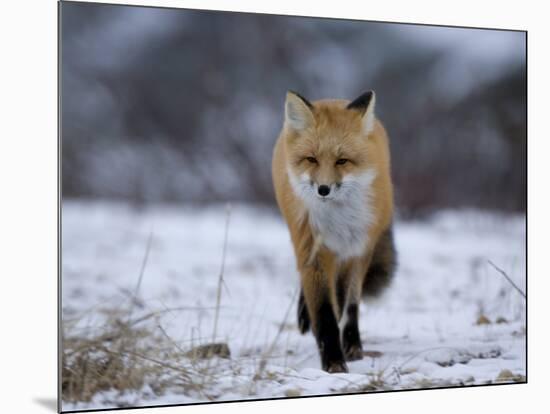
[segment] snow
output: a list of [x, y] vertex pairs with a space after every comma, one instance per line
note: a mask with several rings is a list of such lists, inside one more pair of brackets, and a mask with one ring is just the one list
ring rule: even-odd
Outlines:
[[[279, 214], [273, 210], [237, 204], [231, 207], [221, 304], [216, 340], [227, 342], [231, 351], [231, 360], [217, 359], [220, 377], [210, 385], [207, 399], [221, 401], [393, 389], [482, 384], [494, 381], [504, 368], [524, 377], [526, 373], [525, 300], [487, 261], [499, 266], [525, 292], [525, 217], [475, 211], [444, 211], [425, 221], [397, 221], [394, 229], [400, 264], [394, 282], [383, 298], [361, 305], [360, 326], [364, 350], [370, 353], [363, 360], [349, 363], [349, 374], [327, 374], [321, 370], [315, 341], [311, 333], [301, 336], [296, 325], [296, 295], [299, 280], [288, 232]], [[226, 217], [226, 206], [162, 206], [135, 208], [121, 203], [65, 201], [62, 206], [62, 307], [63, 319], [79, 313], [86, 314], [81, 327], [101, 326], [101, 309], [123, 303], [136, 288], [149, 236], [152, 232], [152, 242], [138, 296], [145, 307], [135, 312], [171, 309], [160, 315], [159, 322], [170, 337], [184, 349], [192, 342], [208, 343], [212, 336], [217, 288], [221, 265]], [[98, 393], [91, 402], [63, 403], [63, 410], [200, 402], [206, 400], [201, 395], [172, 390], [157, 396], [147, 383], [142, 389], [122, 394], [114, 390]], [[493, 323], [481, 325], [475, 324], [481, 314]]]

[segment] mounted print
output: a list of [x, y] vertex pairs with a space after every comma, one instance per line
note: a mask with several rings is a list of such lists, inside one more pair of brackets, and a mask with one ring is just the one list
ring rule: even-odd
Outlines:
[[59, 38], [60, 158], [59, 399], [62, 412], [385, 392], [422, 389], [524, 383], [527, 377], [526, 206], [527, 195], [526, 32], [505, 30], [61, 1]]

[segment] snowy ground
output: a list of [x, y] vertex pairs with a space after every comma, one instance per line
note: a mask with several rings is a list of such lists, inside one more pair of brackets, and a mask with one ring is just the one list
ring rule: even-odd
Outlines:
[[[314, 337], [300, 335], [296, 326], [296, 296], [298, 277], [287, 229], [277, 213], [234, 204], [231, 213], [217, 339], [228, 343], [232, 359], [214, 358], [218, 375], [199, 393], [181, 386], [159, 394], [152, 383], [132, 392], [103, 391], [89, 402], [63, 403], [63, 410], [183, 403], [216, 400], [220, 401], [380, 390], [523, 381], [526, 367], [525, 300], [487, 261], [491, 261], [505, 271], [521, 289], [525, 291], [525, 218], [474, 212], [443, 212], [426, 221], [395, 223], [395, 234], [400, 266], [393, 285], [379, 301], [361, 305], [360, 329], [366, 354], [363, 360], [349, 363], [350, 374], [328, 374], [321, 371]], [[209, 342], [212, 338], [218, 280], [221, 265], [226, 215], [224, 206], [202, 208], [180, 207], [161, 207], [139, 210], [113, 203], [86, 203], [72, 201], [62, 203], [62, 307], [65, 320], [84, 313], [80, 328], [100, 326], [102, 321], [101, 309], [123, 303], [136, 288], [150, 232], [153, 237], [139, 292], [142, 305], [134, 313], [161, 311], [153, 329], [159, 325], [179, 347], [187, 349], [193, 344]], [[477, 324], [480, 315], [485, 316], [491, 323]]]

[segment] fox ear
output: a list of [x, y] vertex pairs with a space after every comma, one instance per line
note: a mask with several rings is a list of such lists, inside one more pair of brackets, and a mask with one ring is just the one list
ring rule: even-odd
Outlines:
[[347, 105], [347, 109], [351, 109], [359, 111], [362, 115], [364, 130], [367, 135], [372, 131], [374, 127], [375, 115], [374, 113], [376, 98], [374, 91], [368, 91], [363, 94]]
[[312, 111], [313, 105], [306, 99], [297, 93], [289, 90], [286, 95], [285, 108], [285, 124], [297, 131], [303, 130], [312, 125], [314, 120]]

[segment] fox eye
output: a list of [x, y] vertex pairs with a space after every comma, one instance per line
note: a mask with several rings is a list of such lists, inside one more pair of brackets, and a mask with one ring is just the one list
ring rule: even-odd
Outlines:
[[342, 158], [340, 160], [339, 158], [336, 162], [337, 165], [343, 165], [347, 163], [348, 161], [348, 159]]
[[306, 157], [306, 160], [311, 163], [313, 164], [317, 164], [317, 162], [316, 158], [312, 157]]

